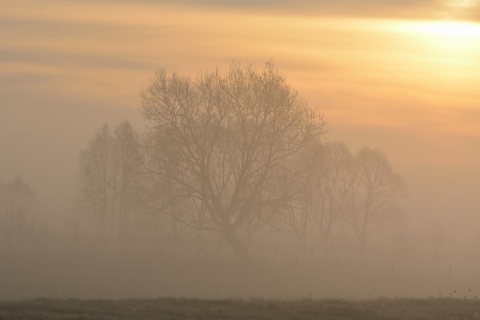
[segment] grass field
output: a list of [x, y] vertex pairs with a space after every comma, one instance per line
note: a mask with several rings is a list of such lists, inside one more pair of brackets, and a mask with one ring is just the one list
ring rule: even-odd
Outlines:
[[334, 300], [312, 300], [308, 299], [296, 301], [266, 300], [209, 300], [187, 299], [131, 300], [56, 300], [39, 299], [16, 302], [0, 302], [0, 320], [19, 319], [116, 319], [324, 319], [328, 320], [343, 319], [433, 319], [437, 320], [448, 319], [480, 319], [480, 300], [453, 299], [384, 299], [364, 301]]

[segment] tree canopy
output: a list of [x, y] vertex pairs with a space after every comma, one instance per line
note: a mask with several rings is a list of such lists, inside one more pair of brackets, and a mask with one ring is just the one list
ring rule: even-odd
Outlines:
[[[198, 74], [195, 78], [159, 70], [150, 85], [142, 92], [142, 113], [150, 125], [147, 146], [147, 171], [157, 177], [159, 184], [167, 184], [175, 196], [157, 207], [166, 214], [172, 214], [185, 223], [196, 228], [217, 230], [241, 259], [250, 260], [249, 254], [237, 237], [238, 230], [249, 225], [261, 225], [265, 220], [268, 207], [278, 205], [286, 200], [279, 187], [286, 171], [281, 169], [287, 165], [288, 160], [311, 141], [321, 139], [325, 132], [326, 121], [322, 114], [313, 111], [278, 71], [274, 64], [270, 62], [262, 69], [232, 64], [226, 73], [215, 72]], [[183, 213], [169, 211], [169, 205], [183, 203]]]

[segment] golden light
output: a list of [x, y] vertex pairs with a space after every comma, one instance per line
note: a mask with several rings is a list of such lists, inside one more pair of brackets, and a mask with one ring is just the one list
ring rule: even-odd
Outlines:
[[437, 22], [419, 23], [414, 26], [417, 31], [424, 34], [428, 36], [439, 37], [460, 38], [464, 39], [471, 38], [472, 42], [475, 38], [480, 36], [480, 25], [472, 23], [460, 22], [448, 21], [450, 22]]
[[403, 39], [406, 48], [415, 58], [415, 64], [417, 72], [423, 75], [424, 79], [433, 86], [446, 90], [471, 94], [478, 90], [478, 81], [480, 81], [480, 63], [478, 59], [480, 55], [480, 24], [457, 21], [420, 21], [396, 21], [391, 24], [392, 31]]
[[411, 35], [439, 37], [462, 38], [473, 38], [480, 37], [480, 25], [475, 23], [452, 21], [399, 21], [393, 24], [394, 30], [401, 32], [410, 33]]
[[454, 58], [468, 59], [478, 54], [480, 47], [480, 24], [466, 22], [452, 21], [402, 21], [394, 24], [393, 27], [395, 31], [407, 35], [413, 41], [417, 42], [417, 45], [422, 46], [426, 49], [434, 50], [435, 54], [450, 55]]
[[451, 55], [451, 59], [457, 59], [468, 60], [473, 58], [480, 47], [480, 25], [472, 23], [460, 22], [434, 22], [430, 23], [427, 23], [417, 26], [417, 30], [422, 41], [425, 41], [435, 48], [442, 51], [440, 53]]
[[466, 8], [471, 7], [475, 5], [475, 0], [450, 0], [448, 4], [449, 7], [456, 8]]

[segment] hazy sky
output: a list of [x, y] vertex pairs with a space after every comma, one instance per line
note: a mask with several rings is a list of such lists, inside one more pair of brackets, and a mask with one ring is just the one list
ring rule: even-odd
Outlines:
[[239, 1], [153, 1], [103, 1], [3, 0], [0, 12], [0, 179], [11, 179], [17, 174], [30, 181], [41, 195], [72, 194], [75, 175], [78, 153], [102, 122], [116, 123], [126, 117], [139, 126], [141, 120], [138, 111], [140, 89], [148, 83], [156, 67], [186, 73], [225, 68], [232, 60], [261, 66], [265, 61], [273, 59], [295, 88], [308, 99], [311, 106], [320, 108], [330, 121], [330, 139], [342, 139], [355, 150], [362, 146], [379, 147], [386, 152], [395, 168], [405, 179], [410, 190], [409, 209], [412, 215], [449, 217], [466, 216], [480, 220], [480, 0], [439, 0]]

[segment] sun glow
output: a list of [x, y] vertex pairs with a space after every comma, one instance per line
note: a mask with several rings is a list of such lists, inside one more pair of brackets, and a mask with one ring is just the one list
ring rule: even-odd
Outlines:
[[471, 7], [475, 5], [475, 0], [451, 0], [448, 2], [448, 6], [454, 8], [467, 8]]
[[438, 87], [440, 83], [444, 83], [444, 90], [454, 90], [458, 92], [475, 92], [480, 78], [479, 72], [480, 66], [478, 59], [480, 55], [480, 24], [456, 21], [395, 21], [390, 26], [393, 30], [402, 40], [416, 58], [417, 71], [421, 73]]
[[421, 24], [415, 26], [419, 32], [432, 36], [437, 37], [444, 37], [467, 38], [472, 38], [480, 37], [480, 25], [472, 23], [458, 22], [433, 22], [429, 23], [425, 23]]
[[401, 21], [403, 22], [396, 23], [394, 28], [398, 31], [402, 31], [421, 36], [445, 37], [464, 38], [475, 38], [480, 37], [480, 24], [452, 21], [417, 21], [413, 22]]
[[409, 22], [405, 21], [394, 24], [394, 29], [399, 32], [408, 35], [411, 39], [416, 41], [420, 45], [424, 46], [433, 50], [440, 54], [455, 54], [458, 59], [460, 54], [463, 58], [468, 58], [474, 56], [480, 52], [480, 24], [452, 21], [421, 21]]

